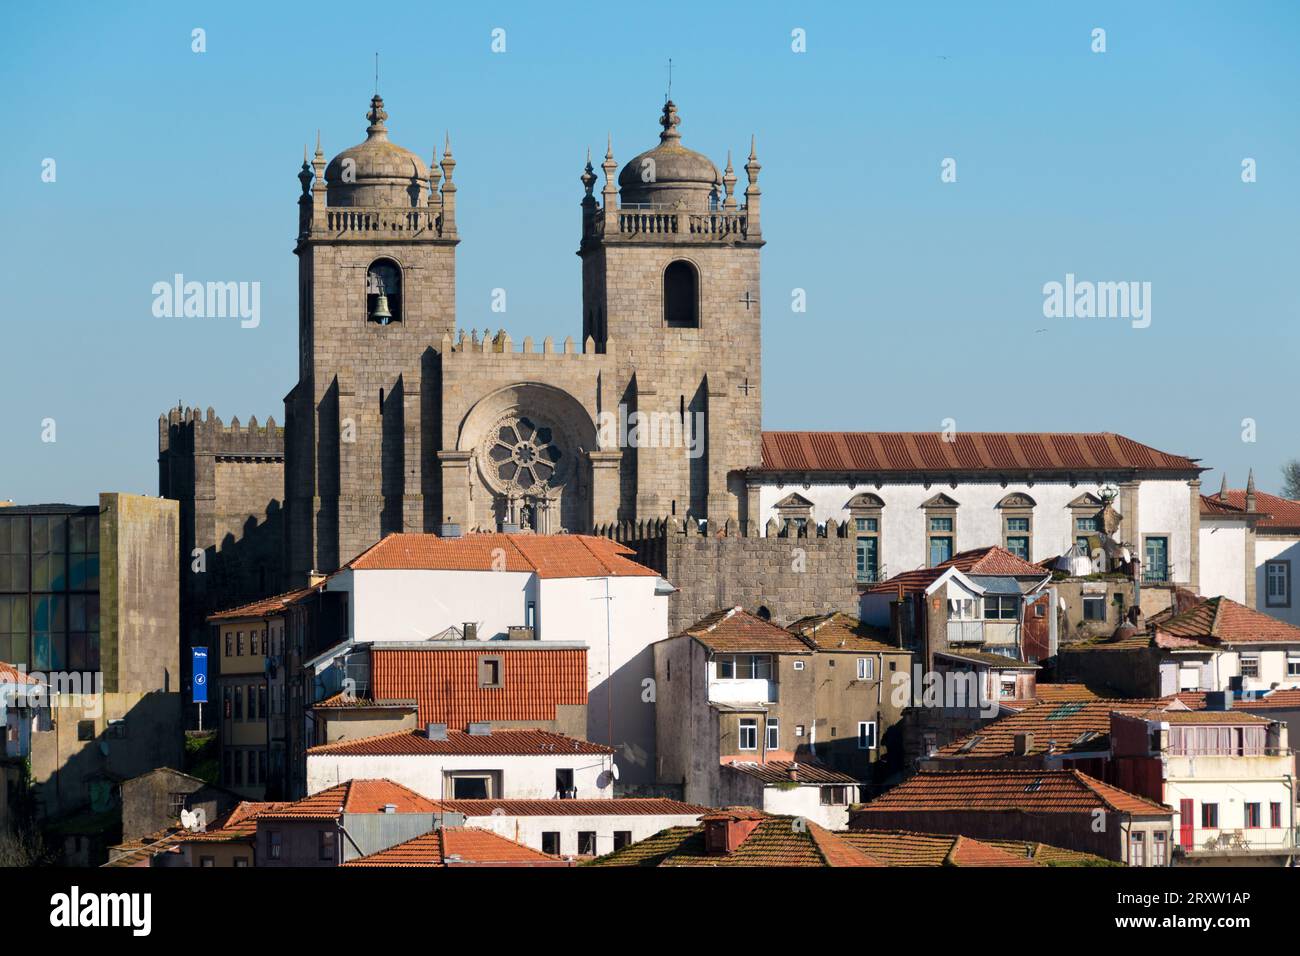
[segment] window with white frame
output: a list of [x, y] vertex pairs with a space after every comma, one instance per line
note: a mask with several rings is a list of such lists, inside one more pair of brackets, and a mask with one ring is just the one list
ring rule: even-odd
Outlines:
[[779, 719], [774, 717], [768, 717], [766, 721], [766, 740], [765, 749], [771, 751], [779, 750]]
[[1242, 654], [1240, 657], [1240, 675], [1244, 678], [1258, 678], [1260, 675], [1260, 659], [1258, 654]]
[[726, 680], [771, 679], [772, 655], [762, 654], [737, 654], [735, 655], [717, 655], [717, 679]]
[[743, 751], [750, 750], [757, 750], [758, 741], [757, 718], [741, 718], [739, 722], [739, 738], [738, 749]]
[[1290, 591], [1290, 560], [1270, 560], [1265, 563], [1266, 607], [1287, 607], [1291, 606]]
[[1020, 600], [1017, 595], [986, 595], [983, 600], [984, 620], [1017, 620]]
[[1286, 672], [1288, 677], [1300, 677], [1300, 652], [1292, 651], [1288, 651], [1286, 659]]
[[858, 749], [865, 750], [875, 749], [876, 745], [876, 723], [873, 721], [860, 721], [858, 724]]
[[857, 659], [857, 680], [869, 680], [874, 679], [874, 660], [869, 657], [863, 657]]

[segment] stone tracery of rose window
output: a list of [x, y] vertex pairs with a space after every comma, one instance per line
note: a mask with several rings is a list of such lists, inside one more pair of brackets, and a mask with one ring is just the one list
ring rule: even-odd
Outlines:
[[540, 495], [563, 484], [568, 463], [555, 433], [551, 427], [539, 425], [525, 415], [504, 420], [498, 424], [495, 435], [488, 444], [484, 464], [493, 482], [503, 491], [523, 494]]

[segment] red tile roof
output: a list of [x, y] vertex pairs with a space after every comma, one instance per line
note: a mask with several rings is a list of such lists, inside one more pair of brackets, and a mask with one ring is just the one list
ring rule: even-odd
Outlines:
[[472, 828], [439, 828], [379, 852], [343, 863], [344, 867], [440, 867], [463, 866], [568, 866], [568, 861], [544, 854], [490, 831]]
[[814, 823], [788, 816], [770, 816], [752, 808], [726, 808], [704, 816], [703, 820], [758, 820], [757, 825], [734, 850], [728, 853], [711, 853], [705, 850], [704, 823], [694, 827], [673, 827], [590, 862], [592, 866], [735, 867], [851, 867], [878, 866], [878, 862], [843, 839], [842, 835], [828, 831]]
[[[1256, 492], [1256, 511], [1264, 513], [1268, 516], [1259, 520], [1256, 526], [1258, 530], [1279, 532], [1289, 530], [1300, 531], [1300, 501], [1285, 498], [1261, 492]], [[1245, 513], [1245, 489], [1229, 489], [1227, 496], [1227, 504], [1237, 512]], [[1208, 497], [1218, 503], [1218, 494], [1211, 496], [1203, 496], [1203, 500]]]
[[813, 651], [806, 643], [788, 631], [756, 616], [739, 607], [714, 612], [683, 631], [714, 652], [758, 652], [808, 654]]
[[273, 616], [282, 612], [288, 606], [305, 595], [312, 593], [316, 588], [297, 589], [270, 596], [209, 615], [207, 621], [212, 622]]
[[872, 814], [880, 812], [916, 811], [995, 812], [1014, 810], [1037, 813], [1062, 812], [1089, 812], [1098, 808], [1144, 816], [1167, 816], [1173, 812], [1170, 808], [1112, 786], [1075, 770], [976, 770], [972, 771], [924, 772], [914, 775], [869, 803], [853, 809], [851, 825], [854, 829], [867, 826]]
[[1053, 742], [1057, 753], [1083, 752], [1088, 753], [1106, 750], [1109, 745], [1110, 717], [1112, 712], [1141, 713], [1159, 705], [1160, 701], [1153, 699], [1139, 700], [1073, 700], [1038, 703], [1022, 711], [990, 722], [969, 735], [940, 749], [935, 756], [942, 758], [975, 758], [1004, 757], [1013, 754], [1017, 734], [1027, 733], [1033, 736], [1027, 755], [1043, 754]]
[[[1225, 644], [1300, 643], [1300, 629], [1262, 612], [1247, 607], [1221, 596], [1204, 600], [1179, 614], [1155, 625], [1155, 641], [1158, 646], [1180, 646], [1180, 640], [1211, 644]], [[1167, 641], [1168, 637], [1176, 638], [1173, 642]]]
[[1233, 707], [1247, 710], [1270, 709], [1300, 709], [1300, 688], [1279, 688], [1260, 698], [1246, 699], [1234, 701]]
[[206, 831], [187, 833], [180, 842], [186, 843], [235, 842], [250, 840], [256, 835], [256, 821], [261, 814], [273, 812], [293, 806], [293, 802], [264, 802], [242, 801], [226, 815], [212, 823]]
[[406, 787], [386, 779], [354, 779], [324, 790], [300, 800], [260, 812], [257, 817], [268, 819], [295, 818], [322, 819], [334, 819], [345, 813], [352, 814], [380, 813], [386, 805], [394, 805], [397, 813], [439, 813], [439, 805]]
[[429, 740], [422, 730], [400, 731], [315, 746], [308, 749], [308, 755], [361, 756], [389, 755], [398, 756], [450, 755], [510, 755], [543, 756], [577, 753], [582, 754], [613, 754], [613, 750], [607, 746], [540, 730], [514, 729], [494, 729], [488, 734], [471, 734], [449, 728], [446, 740]]
[[627, 558], [635, 552], [626, 546], [604, 537], [570, 534], [545, 535], [529, 534], [483, 533], [454, 538], [443, 538], [433, 534], [396, 533], [388, 535], [345, 565], [355, 570], [402, 569], [427, 570], [503, 571], [536, 573], [540, 578], [627, 576], [658, 577], [657, 572]]
[[952, 567], [967, 575], [1029, 577], [1040, 581], [1051, 574], [1039, 565], [1027, 562], [999, 546], [990, 546], [965, 551], [936, 566], [903, 572], [868, 588], [870, 592], [887, 593], [896, 593], [901, 586], [905, 593], [922, 591]]
[[1042, 865], [1023, 853], [1016, 853], [970, 837], [923, 833], [900, 830], [851, 830], [836, 834], [839, 838], [886, 865], [911, 867], [934, 866], [962, 866], [1033, 867]]
[[787, 629], [818, 650], [869, 653], [910, 654], [908, 650], [888, 644], [888, 628], [872, 628], [855, 617], [841, 612], [836, 613], [804, 617], [790, 624]]
[[463, 814], [467, 817], [499, 815], [512, 816], [623, 816], [678, 815], [699, 817], [711, 808], [666, 798], [639, 797], [604, 799], [464, 799], [439, 801], [445, 811]]
[[[472, 722], [547, 722], [557, 720], [557, 708], [562, 705], [586, 706], [588, 699], [588, 665], [586, 648], [549, 648], [535, 641], [524, 647], [512, 647], [509, 641], [493, 641], [440, 650], [427, 645], [413, 650], [373, 649], [371, 692], [379, 699], [414, 699], [418, 705], [418, 724], [441, 723], [463, 731]], [[479, 661], [484, 657], [500, 658], [500, 687], [479, 687]]]
[[811, 471], [888, 473], [953, 472], [1029, 472], [1035, 474], [1130, 470], [1185, 473], [1198, 473], [1202, 470], [1193, 458], [1165, 453], [1114, 433], [958, 433], [950, 443], [938, 432], [771, 432], [762, 433], [762, 471]]
[[1143, 720], [1164, 722], [1175, 725], [1193, 724], [1198, 725], [1265, 725], [1271, 723], [1270, 719], [1240, 710], [1214, 711], [1206, 710], [1170, 710], [1161, 708], [1133, 715]]

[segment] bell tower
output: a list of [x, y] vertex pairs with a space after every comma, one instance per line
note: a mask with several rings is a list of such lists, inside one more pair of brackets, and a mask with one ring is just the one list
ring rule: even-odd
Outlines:
[[300, 169], [299, 229], [295, 252], [299, 260], [299, 381], [286, 398], [285, 490], [289, 584], [304, 584], [309, 571], [331, 571], [390, 531], [428, 531], [438, 524], [439, 372], [433, 345], [454, 332], [455, 316], [456, 191], [451, 143], [428, 165], [414, 153], [390, 141], [383, 99], [376, 93], [371, 102], [365, 141], [338, 154], [327, 165], [318, 140], [314, 158]]
[[761, 463], [760, 250], [764, 244], [760, 220], [759, 164], [753, 142], [745, 169], [749, 182], [740, 203], [730, 154], [722, 174], [707, 157], [682, 145], [676, 104], [667, 99], [661, 112], [659, 145], [634, 157], [618, 174], [611, 142], [602, 164], [604, 182], [599, 203], [594, 193], [596, 176], [589, 159], [581, 179], [586, 190], [582, 205], [583, 332], [617, 360], [621, 405], [644, 425], [651, 422], [657, 440], [674, 417], [681, 424], [687, 447], [672, 447], [659, 441], [623, 450], [621, 520], [691, 515], [718, 523], [742, 515], [743, 480], [731, 473]]

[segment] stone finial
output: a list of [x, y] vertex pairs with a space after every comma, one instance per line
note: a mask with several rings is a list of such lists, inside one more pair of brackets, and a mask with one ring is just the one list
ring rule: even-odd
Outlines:
[[371, 99], [371, 107], [366, 116], [370, 124], [367, 128], [368, 138], [379, 140], [387, 140], [387, 132], [385, 122], [388, 117], [387, 113], [384, 109], [384, 102], [381, 96], [377, 93]]
[[730, 209], [736, 208], [737, 204], [735, 196], [735, 185], [737, 180], [732, 163], [732, 158], [731, 151], [728, 149], [726, 167], [722, 179], [725, 192], [724, 207]]
[[312, 193], [314, 206], [323, 211], [326, 204], [327, 194], [325, 186], [325, 177], [326, 161], [321, 144], [320, 132], [318, 128], [317, 133], [315, 150], [312, 160], [314, 179]]
[[308, 151], [307, 146], [304, 142], [302, 165], [298, 174], [302, 190], [302, 195], [305, 197], [309, 195], [312, 182], [314, 178], [308, 159]]
[[765, 537], [775, 537], [779, 536], [779, 526], [774, 518], [769, 518], [765, 526]]
[[580, 179], [583, 184], [585, 192], [584, 203], [588, 200], [594, 202], [593, 189], [597, 178], [592, 164], [590, 148], [588, 146], [585, 167]]
[[1227, 501], [1229, 488], [1226, 473], [1225, 471], [1222, 478], [1221, 485], [1218, 495], [1219, 501]]
[[441, 172], [439, 166], [438, 150], [435, 144], [429, 166], [429, 175], [430, 189], [428, 195], [427, 204], [430, 206], [435, 206], [439, 204], [440, 197], [439, 190], [439, 184], [441, 180]]
[[748, 179], [748, 184], [745, 191], [747, 214], [747, 229], [750, 233], [757, 234], [761, 231], [759, 214], [761, 190], [758, 185], [758, 175], [761, 168], [756, 155], [756, 137], [751, 136], [751, 149], [748, 160], [744, 166]]
[[676, 127], [682, 123], [674, 102], [670, 99], [665, 101], [661, 116], [658, 122], [664, 128], [660, 136], [661, 143], [681, 139]]
[[612, 133], [607, 136], [607, 151], [602, 165], [605, 181], [602, 190], [603, 213], [605, 230], [607, 235], [611, 235], [616, 230], [617, 222], [617, 190], [616, 179], [617, 167], [612, 150]]
[[443, 183], [441, 187], [442, 209], [442, 226], [443, 234], [449, 237], [456, 237], [455, 208], [455, 195], [457, 188], [453, 181], [453, 174], [456, 162], [452, 154], [449, 132], [446, 132], [442, 161], [440, 163], [443, 174]]
[[1245, 510], [1253, 513], [1256, 509], [1256, 489], [1252, 468], [1248, 473], [1248, 478], [1245, 493]]

